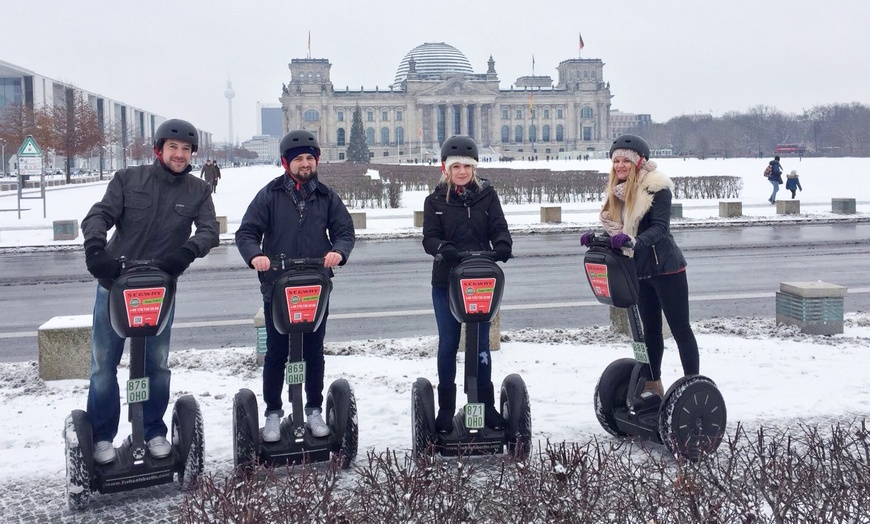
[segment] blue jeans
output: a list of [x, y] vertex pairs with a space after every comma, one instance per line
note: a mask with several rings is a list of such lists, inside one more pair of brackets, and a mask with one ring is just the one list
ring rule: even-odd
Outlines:
[[[456, 368], [456, 356], [458, 351], [461, 333], [461, 323], [456, 320], [450, 311], [448, 292], [448, 288], [432, 286], [432, 297], [439, 337], [437, 361], [439, 384], [446, 385], [455, 384]], [[489, 349], [489, 342], [490, 322], [480, 323], [478, 341], [478, 353], [479, 357], [477, 379], [479, 389], [491, 383], [491, 355]]]
[[[264, 302], [264, 310], [266, 333], [266, 354], [264, 358], [263, 377], [263, 395], [266, 406], [265, 416], [275, 413], [280, 416], [284, 414], [281, 396], [286, 379], [285, 372], [289, 354], [289, 335], [283, 335], [276, 330], [272, 321], [271, 302]], [[306, 365], [305, 369], [304, 388], [307, 400], [305, 407], [322, 408], [325, 366], [323, 348], [329, 310], [328, 305], [318, 330], [303, 335], [303, 359]]]
[[[93, 314], [92, 352], [87, 411], [93, 432], [94, 442], [113, 441], [118, 431], [120, 412], [120, 391], [117, 376], [117, 369], [123, 353], [126, 339], [117, 335], [111, 325], [108, 305], [109, 291], [98, 284]], [[149, 399], [143, 405], [144, 430], [146, 441], [157, 436], [167, 436], [167, 427], [163, 419], [168, 404], [171, 373], [168, 366], [171, 326], [174, 319], [174, 302], [166, 326], [160, 334], [146, 339], [145, 362], [145, 375], [149, 377], [150, 391]]]
[[774, 180], [770, 180], [770, 181], [773, 186], [773, 191], [770, 198], [769, 199], [770, 202], [775, 202], [780, 183]]

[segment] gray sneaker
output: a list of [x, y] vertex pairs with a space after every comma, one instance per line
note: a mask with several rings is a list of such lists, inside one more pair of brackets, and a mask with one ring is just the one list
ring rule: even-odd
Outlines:
[[95, 442], [93, 456], [94, 462], [101, 465], [108, 464], [114, 461], [116, 456], [112, 442], [106, 441]]
[[147, 442], [147, 445], [149, 452], [153, 458], [165, 458], [171, 453], [172, 447], [165, 437], [161, 436], [155, 436]]
[[265, 425], [262, 431], [262, 438], [264, 442], [276, 442], [281, 439], [280, 430], [280, 426], [281, 418], [280, 414], [272, 413], [267, 416], [266, 419]]
[[323, 420], [320, 408], [309, 408], [305, 408], [306, 418], [306, 425], [311, 434], [315, 437], [321, 438], [330, 435], [330, 429]]

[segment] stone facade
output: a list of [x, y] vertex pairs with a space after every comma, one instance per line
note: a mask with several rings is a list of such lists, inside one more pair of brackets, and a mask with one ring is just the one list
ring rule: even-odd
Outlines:
[[[385, 87], [335, 89], [330, 79], [331, 63], [326, 59], [292, 59], [290, 63], [291, 79], [284, 87], [281, 98], [284, 132], [295, 129], [308, 129], [319, 138], [324, 161], [343, 161], [349, 140], [354, 110], [359, 106], [373, 162], [422, 161], [436, 158], [442, 142], [451, 135], [464, 134], [472, 136], [478, 143], [482, 157], [508, 156], [518, 158], [536, 155], [540, 158], [591, 153], [607, 149], [611, 142], [610, 123], [610, 86], [603, 78], [603, 62], [599, 59], [570, 59], [559, 63], [556, 83], [548, 76], [522, 76], [508, 89], [501, 88], [494, 61], [490, 56], [487, 73], [470, 73], [446, 61], [443, 72], [434, 71], [431, 57], [414, 52], [451, 47], [442, 43], [421, 45], [406, 56], [393, 83]], [[452, 63], [465, 58], [453, 48]]]

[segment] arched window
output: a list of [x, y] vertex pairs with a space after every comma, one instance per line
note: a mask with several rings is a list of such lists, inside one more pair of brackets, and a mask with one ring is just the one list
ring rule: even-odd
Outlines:
[[556, 126], [556, 142], [560, 142], [564, 141], [564, 130], [563, 125], [560, 124]]
[[403, 127], [397, 127], [396, 130], [396, 140], [397, 144], [402, 145], [404, 145], [404, 131]]
[[307, 122], [312, 122], [320, 120], [319, 111], [312, 109], [308, 109], [303, 114], [303, 120]]
[[386, 127], [382, 127], [380, 131], [380, 143], [383, 145], [389, 145], [390, 139], [389, 141], [389, 137], [390, 133], [388, 128]]
[[530, 125], [529, 128], [529, 142], [533, 142], [537, 141], [537, 137], [536, 133], [537, 129], [535, 125]]
[[523, 128], [520, 124], [515, 127], [515, 142], [520, 143], [524, 142], [523, 141]]
[[548, 125], [544, 125], [542, 129], [542, 141], [545, 142], [549, 142], [550, 140], [550, 126]]
[[373, 128], [370, 127], [366, 129], [366, 139], [367, 145], [372, 146], [374, 145], [375, 137], [375, 132]]
[[501, 141], [504, 143], [509, 143], [510, 141], [510, 130], [509, 126], [505, 125], [501, 127]]
[[583, 107], [580, 112], [581, 119], [582, 118], [593, 118], [593, 112], [592, 108], [588, 107]]
[[344, 128], [339, 128], [337, 131], [337, 145], [340, 146], [344, 146], [345, 144], [345, 136], [346, 136]]

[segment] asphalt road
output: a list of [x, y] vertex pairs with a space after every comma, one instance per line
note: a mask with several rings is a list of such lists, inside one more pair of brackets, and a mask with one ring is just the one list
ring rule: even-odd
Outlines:
[[[676, 230], [674, 234], [689, 263], [692, 320], [714, 317], [769, 316], [775, 315], [775, 294], [780, 282], [822, 280], [846, 286], [845, 311], [870, 310], [870, 223], [814, 224]], [[428, 335], [436, 332], [430, 297], [431, 258], [423, 253], [419, 238], [378, 241], [359, 241], [348, 264], [337, 271], [330, 306], [327, 341], [336, 341]], [[515, 235], [514, 259], [503, 265], [507, 281], [501, 312], [502, 329], [578, 327], [609, 322], [607, 308], [598, 304], [593, 297], [581, 269], [583, 251], [576, 234]], [[96, 285], [84, 269], [82, 251], [50, 251], [0, 254], [0, 361], [37, 360], [37, 328], [54, 316], [90, 314]], [[172, 348], [176, 349], [254, 346], [253, 314], [262, 304], [254, 271], [244, 267], [234, 246], [218, 246], [204, 259], [198, 259], [179, 280]]]

